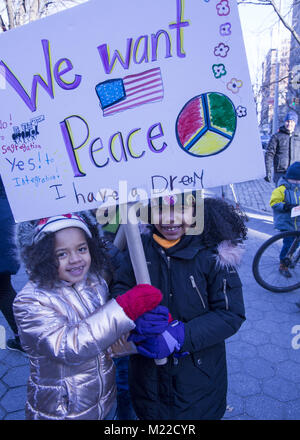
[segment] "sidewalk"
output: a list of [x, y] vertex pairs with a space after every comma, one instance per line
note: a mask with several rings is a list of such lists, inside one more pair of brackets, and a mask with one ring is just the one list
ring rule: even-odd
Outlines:
[[300, 344], [296, 350], [292, 345], [295, 329], [300, 329], [300, 309], [294, 304], [300, 300], [299, 290], [290, 293], [276, 294], [268, 291], [259, 286], [254, 280], [251, 267], [254, 256], [258, 248], [264, 241], [275, 233], [272, 221], [272, 217], [268, 214], [262, 214], [250, 209], [245, 210], [250, 219], [248, 226], [248, 237], [245, 254], [239, 272], [243, 283], [245, 307], [247, 320], [236, 334], [227, 341], [229, 385], [228, 400], [229, 410], [225, 415], [225, 419], [240, 420], [300, 420]]
[[[28, 359], [26, 355], [18, 352], [6, 349], [2, 349], [2, 343], [0, 346], [0, 419], [15, 420], [21, 420], [25, 419], [24, 409], [26, 400], [26, 385], [29, 374], [29, 370]], [[20, 268], [18, 274], [12, 277], [14, 287], [18, 292], [23, 287], [27, 280], [27, 276], [24, 269]], [[0, 313], [0, 326], [4, 326], [6, 333], [6, 339], [12, 338], [12, 333], [5, 320], [1, 312]]]
[[[244, 296], [247, 319], [237, 334], [227, 340], [228, 376], [229, 380], [228, 399], [228, 407], [224, 419], [277, 420], [300, 419], [300, 349], [293, 348], [292, 340], [295, 335], [292, 333], [293, 327], [300, 324], [300, 311], [294, 303], [300, 300], [299, 291], [282, 294], [274, 294], [258, 286], [253, 277], [251, 267], [254, 254], [260, 245], [275, 232], [273, 227], [272, 214], [268, 204], [273, 186], [262, 179], [233, 185], [239, 205], [246, 210], [249, 220], [245, 255], [239, 272], [244, 286]], [[26, 398], [26, 383], [29, 371], [27, 357], [19, 353], [0, 349], [0, 419], [16, 420], [24, 419], [24, 406]], [[26, 281], [26, 274], [21, 270], [14, 278], [14, 285], [18, 291]], [[228, 185], [224, 190], [226, 199], [235, 200]], [[221, 197], [222, 188], [216, 188], [212, 191], [204, 191], [208, 196], [211, 192]], [[7, 326], [0, 313], [0, 325]]]
[[273, 183], [269, 183], [262, 179], [239, 183], [235, 183], [232, 190], [230, 186], [220, 187], [205, 191], [205, 193], [213, 193], [221, 198], [223, 189], [223, 195], [226, 199], [234, 201], [238, 203], [242, 207], [249, 208], [260, 211], [272, 214], [272, 209], [269, 204], [271, 194], [275, 186]]

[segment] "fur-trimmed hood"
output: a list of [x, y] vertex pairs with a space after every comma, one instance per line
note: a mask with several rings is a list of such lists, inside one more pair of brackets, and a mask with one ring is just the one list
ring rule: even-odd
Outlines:
[[19, 262], [24, 262], [26, 266], [26, 258], [25, 254], [27, 249], [33, 245], [33, 241], [38, 220], [34, 220], [30, 221], [27, 221], [16, 224], [14, 230], [15, 255]]
[[15, 241], [17, 246], [20, 250], [26, 247], [32, 246], [36, 229], [36, 225], [37, 227], [38, 220], [34, 220], [30, 221], [26, 221], [21, 223], [16, 224], [15, 231]]
[[226, 240], [220, 243], [217, 247], [216, 262], [217, 267], [222, 268], [227, 268], [231, 266], [236, 267], [240, 265], [242, 257], [245, 251], [245, 247], [243, 243], [234, 244], [230, 241]]

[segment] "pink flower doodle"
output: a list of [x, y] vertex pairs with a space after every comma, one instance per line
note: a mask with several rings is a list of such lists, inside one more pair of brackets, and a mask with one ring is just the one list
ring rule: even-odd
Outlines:
[[214, 48], [214, 54], [215, 56], [226, 57], [229, 50], [230, 49], [229, 46], [228, 46], [223, 43], [219, 43], [219, 45]]
[[221, 36], [227, 36], [231, 35], [231, 23], [227, 22], [221, 25], [220, 26], [219, 31]]
[[230, 11], [230, 6], [229, 8], [228, 0], [221, 0], [216, 6], [217, 10], [217, 14], [220, 16], [225, 16], [229, 15]]

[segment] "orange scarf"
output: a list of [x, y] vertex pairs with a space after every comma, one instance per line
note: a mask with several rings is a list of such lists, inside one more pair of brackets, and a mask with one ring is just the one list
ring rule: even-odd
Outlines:
[[158, 236], [158, 235], [154, 233], [153, 235], [153, 239], [162, 247], [168, 249], [180, 242], [181, 237], [176, 240], [168, 240]]

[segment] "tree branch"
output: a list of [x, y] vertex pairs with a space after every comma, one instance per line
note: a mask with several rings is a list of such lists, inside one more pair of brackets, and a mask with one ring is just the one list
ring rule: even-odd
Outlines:
[[9, 29], [12, 29], [14, 26], [14, 18], [13, 7], [12, 0], [5, 0], [7, 12], [9, 24]]
[[5, 23], [2, 17], [2, 15], [0, 15], [0, 26], [3, 32], [7, 31], [7, 28]]
[[295, 29], [290, 26], [280, 12], [277, 7], [273, 0], [269, 0], [271, 1], [269, 2], [272, 6], [275, 12], [283, 24], [291, 33], [296, 40], [299, 45], [300, 45], [300, 38], [298, 34], [295, 30]]
[[300, 37], [293, 27], [288, 24], [288, 23], [277, 7], [274, 1], [275, 0], [264, 0], [266, 1], [260, 0], [256, 0], [258, 1], [237, 1], [237, 5], [246, 4], [261, 5], [272, 6], [274, 11], [277, 15], [279, 19], [283, 24], [291, 33], [299, 45], [300, 45]]

